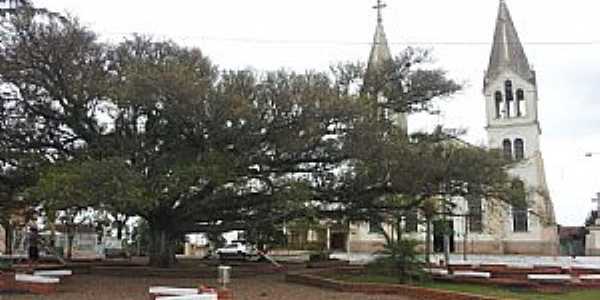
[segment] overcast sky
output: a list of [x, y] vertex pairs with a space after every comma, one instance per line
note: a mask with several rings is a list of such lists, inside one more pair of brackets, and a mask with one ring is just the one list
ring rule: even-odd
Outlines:
[[[186, 45], [198, 47], [217, 64], [224, 68], [270, 70], [283, 68], [293, 70], [325, 70], [332, 63], [343, 61], [366, 61], [376, 22], [376, 12], [371, 9], [376, 0], [225, 0], [211, 1], [168, 0], [106, 0], [102, 1], [62, 0], [34, 0], [37, 5], [78, 16], [84, 24], [101, 34], [104, 40], [118, 41], [132, 33], [149, 34], [160, 39], [171, 39]], [[600, 152], [600, 101], [596, 96], [600, 90], [600, 3], [588, 0], [553, 1], [543, 0], [506, 0], [530, 61], [537, 72], [543, 155], [548, 183], [559, 223], [563, 225], [581, 225], [593, 207], [591, 199], [600, 189], [600, 153], [596, 157], [586, 158], [585, 152]], [[388, 0], [384, 16], [384, 24], [392, 52], [397, 53], [408, 45], [434, 49], [438, 65], [448, 70], [451, 77], [466, 84], [466, 88], [452, 99], [439, 104], [444, 113], [438, 117], [412, 116], [409, 121], [411, 130], [427, 129], [441, 123], [449, 127], [468, 128], [467, 140], [477, 144], [486, 144], [484, 105], [482, 90], [483, 73], [487, 66], [499, 0], [426, 0], [412, 1]]]

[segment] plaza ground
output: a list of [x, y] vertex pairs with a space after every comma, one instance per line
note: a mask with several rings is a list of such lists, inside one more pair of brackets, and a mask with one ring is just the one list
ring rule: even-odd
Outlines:
[[[60, 287], [57, 294], [45, 296], [21, 295], [3, 295], [2, 299], [21, 300], [113, 300], [117, 299], [128, 300], [148, 300], [148, 287], [162, 285], [182, 287], [195, 287], [202, 284], [216, 285], [215, 280], [197, 279], [182, 279], [147, 277], [135, 277], [134, 273], [129, 278], [108, 276], [84, 275], [76, 275]], [[407, 298], [395, 296], [354, 294], [343, 293], [300, 285], [285, 283], [283, 275], [260, 275], [236, 279], [231, 285], [236, 300], [320, 300], [389, 300], [412, 300]]]
[[[114, 260], [92, 263], [89, 269], [82, 269], [59, 286], [58, 294], [44, 296], [0, 294], [0, 299], [29, 300], [43, 299], [48, 300], [110, 300], [120, 299], [127, 300], [148, 299], [148, 287], [153, 286], [166, 286], [195, 288], [201, 285], [217, 286], [215, 279], [218, 261], [193, 259], [180, 257], [178, 266], [173, 269], [167, 270], [147, 268], [147, 258], [135, 258], [131, 260]], [[399, 296], [381, 295], [351, 294], [284, 282], [284, 275], [273, 270], [273, 266], [267, 263], [258, 263], [230, 261], [225, 263], [233, 267], [233, 281], [230, 286], [234, 292], [234, 299], [240, 300], [247, 299], [269, 300], [274, 299], [304, 300], [321, 299], [376, 299], [417, 300]], [[538, 295], [498, 289], [499, 288], [471, 285], [448, 285], [435, 283], [427, 287], [516, 299], [555, 300], [595, 300], [600, 299], [600, 290], [587, 291], [558, 295]], [[600, 265], [600, 257], [579, 257], [575, 260], [566, 257], [482, 256], [471, 255], [468, 260], [472, 263], [482, 261], [492, 262], [503, 261], [519, 264], [532, 263], [567, 265]], [[291, 271], [302, 271], [305, 267], [306, 255], [277, 258], [286, 261], [286, 268]], [[354, 254], [351, 259], [354, 264], [372, 260], [374, 256]], [[362, 282], [381, 282], [396, 283], [391, 281], [369, 278], [360, 278]], [[451, 261], [460, 262], [463, 256], [453, 255]], [[70, 267], [77, 268], [77, 263]]]

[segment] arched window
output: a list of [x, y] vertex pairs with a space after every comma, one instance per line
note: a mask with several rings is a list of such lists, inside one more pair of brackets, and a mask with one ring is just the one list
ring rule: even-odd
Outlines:
[[506, 81], [505, 82], [505, 96], [506, 104], [505, 102], [506, 108], [506, 117], [509, 118], [511, 117], [511, 103], [514, 99], [513, 89], [512, 85], [512, 81], [508, 80]]
[[502, 97], [502, 93], [499, 91], [498, 90], [495, 94], [495, 109], [496, 119], [502, 118], [501, 117], [502, 104], [503, 100]]
[[524, 97], [524, 92], [522, 89], [518, 89], [516, 93], [517, 99], [516, 108], [517, 112], [516, 113], [517, 117], [519, 117], [524, 116], [526, 111]]
[[503, 153], [505, 158], [510, 160], [511, 158], [512, 160], [512, 144], [510, 140], [509, 139], [505, 139], [503, 142]]
[[516, 160], [520, 160], [524, 159], [524, 142], [521, 138], [515, 140], [514, 145], [515, 151], [514, 149], [515, 154], [515, 158]]
[[513, 218], [513, 231], [516, 232], [528, 232], [528, 211], [526, 206], [513, 206], [512, 210]]

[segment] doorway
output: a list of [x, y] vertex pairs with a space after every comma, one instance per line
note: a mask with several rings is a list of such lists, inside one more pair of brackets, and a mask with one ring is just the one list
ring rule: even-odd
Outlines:
[[330, 249], [334, 251], [344, 251], [346, 250], [347, 232], [332, 232], [331, 234]]
[[454, 222], [451, 220], [439, 220], [433, 222], [433, 251], [436, 253], [444, 253], [444, 231], [449, 233], [450, 250], [450, 254], [455, 252], [454, 227]]

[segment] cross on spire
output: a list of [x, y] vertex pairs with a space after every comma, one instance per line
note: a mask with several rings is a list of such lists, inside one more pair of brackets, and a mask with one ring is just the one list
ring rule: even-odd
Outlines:
[[372, 8], [377, 10], [377, 19], [378, 23], [382, 23], [382, 9], [387, 7], [387, 5], [380, 0], [377, 0], [377, 5], [373, 6], [374, 7]]
[[600, 193], [597, 193], [597, 198], [593, 198], [592, 201], [593, 202], [597, 203], [597, 209], [600, 213]]

